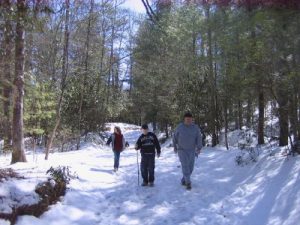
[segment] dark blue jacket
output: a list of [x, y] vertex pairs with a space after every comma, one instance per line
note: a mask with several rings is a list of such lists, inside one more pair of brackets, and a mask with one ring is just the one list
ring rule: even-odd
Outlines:
[[136, 150], [141, 150], [141, 154], [155, 154], [155, 149], [157, 150], [157, 154], [160, 154], [161, 152], [161, 148], [158, 140], [155, 134], [151, 132], [148, 132], [147, 135], [142, 134], [139, 138], [136, 143]]

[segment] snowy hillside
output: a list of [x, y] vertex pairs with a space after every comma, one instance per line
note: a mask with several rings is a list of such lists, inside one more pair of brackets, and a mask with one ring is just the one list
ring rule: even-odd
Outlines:
[[[196, 161], [195, 170], [192, 177], [193, 187], [192, 191], [187, 191], [180, 185], [181, 171], [180, 164], [177, 157], [167, 143], [162, 150], [162, 157], [156, 160], [156, 179], [154, 188], [137, 186], [137, 152], [131, 148], [140, 133], [138, 126], [118, 124], [122, 129], [126, 138], [130, 143], [130, 148], [121, 154], [120, 170], [116, 173], [113, 172], [113, 156], [110, 148], [90, 144], [79, 151], [51, 154], [49, 161], [43, 161], [43, 155], [38, 155], [38, 161], [28, 156], [29, 163], [20, 163], [10, 166], [10, 157], [0, 157], [0, 164], [6, 168], [13, 168], [21, 175], [26, 176], [25, 182], [21, 183], [15, 181], [5, 182], [0, 186], [0, 211], [9, 210], [9, 198], [12, 192], [23, 193], [27, 196], [26, 202], [34, 201], [33, 186], [45, 178], [45, 172], [52, 166], [66, 165], [78, 175], [78, 179], [72, 179], [68, 190], [62, 201], [53, 206], [39, 218], [28, 216], [19, 217], [17, 225], [118, 225], [137, 225], [142, 224], [153, 225], [296, 225], [300, 220], [300, 171], [299, 156], [287, 158], [282, 156], [279, 149], [273, 151], [274, 155], [270, 157], [269, 150], [262, 148], [257, 162], [242, 167], [236, 165], [235, 160], [240, 151], [236, 149], [228, 151], [222, 148], [204, 148], [200, 156]], [[0, 225], [9, 223], [0, 220]]]

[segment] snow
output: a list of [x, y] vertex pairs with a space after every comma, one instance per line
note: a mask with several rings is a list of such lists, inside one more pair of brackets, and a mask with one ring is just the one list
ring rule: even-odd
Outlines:
[[[211, 148], [205, 147], [196, 162], [194, 172], [192, 176], [192, 191], [187, 191], [180, 185], [181, 171], [180, 164], [177, 157], [173, 152], [170, 140], [163, 146], [161, 158], [156, 160], [156, 178], [154, 188], [137, 186], [137, 152], [131, 148], [141, 131], [138, 126], [123, 124], [117, 124], [122, 130], [126, 138], [130, 143], [130, 148], [125, 150], [121, 155], [120, 169], [117, 173], [113, 173], [113, 156], [110, 147], [92, 144], [86, 145], [79, 151], [51, 154], [48, 161], [43, 160], [44, 155], [37, 155], [38, 160], [33, 162], [10, 165], [7, 157], [0, 157], [0, 164], [14, 169], [27, 179], [1, 183], [1, 189], [0, 196], [7, 196], [11, 190], [17, 190], [29, 198], [28, 194], [39, 181], [47, 179], [45, 172], [52, 166], [69, 166], [71, 171], [78, 175], [78, 179], [71, 180], [68, 191], [61, 201], [54, 205], [39, 218], [28, 216], [20, 216], [16, 225], [71, 225], [97, 225], [128, 225], [133, 224], [162, 225], [296, 225], [300, 220], [300, 169], [299, 156], [287, 158], [282, 156], [279, 149], [276, 150], [274, 156], [270, 156], [267, 146], [262, 149], [257, 162], [242, 167], [235, 164], [235, 158], [239, 151], [236, 147], [228, 151], [223, 147]], [[0, 202], [0, 208], [8, 204], [8, 199]], [[112, 129], [116, 124], [111, 124], [108, 126]], [[28, 157], [29, 162], [33, 157]], [[35, 194], [32, 192], [32, 200]], [[0, 224], [4, 224], [0, 219]]]
[[0, 212], [5, 213], [11, 213], [12, 211], [11, 206], [20, 205], [31, 205], [37, 203], [39, 199], [38, 195], [34, 193], [35, 194], [31, 193], [35, 190], [35, 183], [31, 182], [27, 180], [21, 180], [16, 183], [16, 182], [10, 180], [10, 181], [5, 182], [5, 185], [0, 186], [0, 197], [5, 196], [1, 199], [6, 202], [6, 205], [0, 205]]
[[[236, 130], [229, 132], [228, 133], [227, 137], [228, 145], [233, 147], [237, 147], [240, 145], [244, 145], [253, 147], [257, 145], [257, 137], [255, 133], [252, 129], [249, 129], [245, 127], [241, 130]], [[220, 137], [220, 144], [224, 146], [225, 146], [225, 134], [223, 133]]]

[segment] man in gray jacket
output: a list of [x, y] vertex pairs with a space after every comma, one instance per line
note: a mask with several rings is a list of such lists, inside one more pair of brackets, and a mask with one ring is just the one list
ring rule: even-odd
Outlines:
[[174, 134], [173, 139], [174, 152], [178, 154], [181, 164], [183, 176], [181, 181], [182, 185], [185, 185], [187, 190], [191, 190], [191, 175], [193, 171], [194, 167], [195, 157], [199, 155], [202, 147], [202, 139], [200, 130], [197, 125], [193, 123], [193, 118], [191, 113], [187, 112], [184, 116], [184, 122], [179, 124], [176, 129]]

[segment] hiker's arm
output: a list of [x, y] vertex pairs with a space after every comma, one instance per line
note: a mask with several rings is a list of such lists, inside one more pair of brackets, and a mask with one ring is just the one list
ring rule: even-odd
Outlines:
[[106, 145], [110, 145], [110, 144], [112, 141], [112, 137], [111, 135], [107, 141]]
[[122, 139], [123, 149], [125, 149], [126, 145], [125, 139], [123, 135]]
[[141, 149], [141, 138], [140, 136], [136, 143], [135, 148], [137, 150]]

